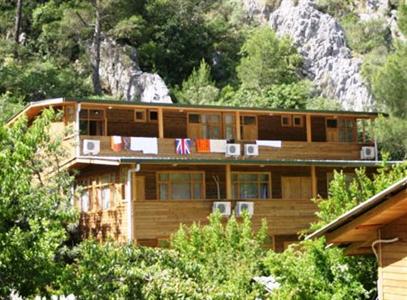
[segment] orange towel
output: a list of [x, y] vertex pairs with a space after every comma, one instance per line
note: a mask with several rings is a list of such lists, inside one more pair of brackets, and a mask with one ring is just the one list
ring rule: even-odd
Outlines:
[[112, 136], [111, 139], [111, 149], [115, 152], [119, 152], [123, 150], [123, 145], [122, 138], [119, 136]]
[[207, 153], [210, 152], [210, 144], [209, 139], [197, 139], [196, 142], [196, 146], [197, 152], [203, 152]]

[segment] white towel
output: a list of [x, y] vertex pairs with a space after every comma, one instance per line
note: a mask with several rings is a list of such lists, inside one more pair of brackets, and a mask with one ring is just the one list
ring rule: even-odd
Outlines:
[[145, 154], [158, 154], [158, 139], [156, 138], [142, 137], [131, 137], [130, 140], [130, 150], [135, 151], [141, 151]]
[[113, 144], [120, 144], [122, 143], [122, 139], [121, 136], [112, 136], [112, 140]]
[[214, 139], [210, 139], [210, 152], [217, 153], [226, 153], [226, 144], [227, 144], [226, 140]]
[[282, 141], [280, 140], [257, 140], [256, 143], [259, 146], [263, 146], [272, 147], [281, 148], [282, 146]]

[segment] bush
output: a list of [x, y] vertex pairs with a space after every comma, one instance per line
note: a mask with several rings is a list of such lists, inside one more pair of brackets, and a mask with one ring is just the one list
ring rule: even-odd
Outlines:
[[385, 24], [385, 21], [381, 19], [374, 19], [366, 21], [360, 21], [358, 17], [353, 14], [351, 14], [341, 19], [341, 24], [345, 30], [345, 34], [348, 45], [352, 50], [360, 54], [365, 54], [371, 51], [376, 48], [381, 47], [387, 47], [390, 34], [389, 30]]

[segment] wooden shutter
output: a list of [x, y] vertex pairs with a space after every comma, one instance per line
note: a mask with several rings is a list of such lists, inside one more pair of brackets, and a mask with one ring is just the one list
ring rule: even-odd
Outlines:
[[311, 179], [310, 177], [282, 177], [282, 198], [288, 200], [299, 200], [308, 199], [312, 198], [312, 194]]

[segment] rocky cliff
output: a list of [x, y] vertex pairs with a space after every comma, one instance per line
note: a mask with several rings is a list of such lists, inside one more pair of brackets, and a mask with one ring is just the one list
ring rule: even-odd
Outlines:
[[100, 76], [103, 89], [107, 91], [116, 98], [129, 101], [150, 102], [173, 103], [169, 95], [169, 90], [161, 77], [157, 74], [143, 72], [140, 68], [138, 62], [136, 49], [129, 46], [122, 46], [109, 39], [105, 39], [101, 44], [101, 55]]

